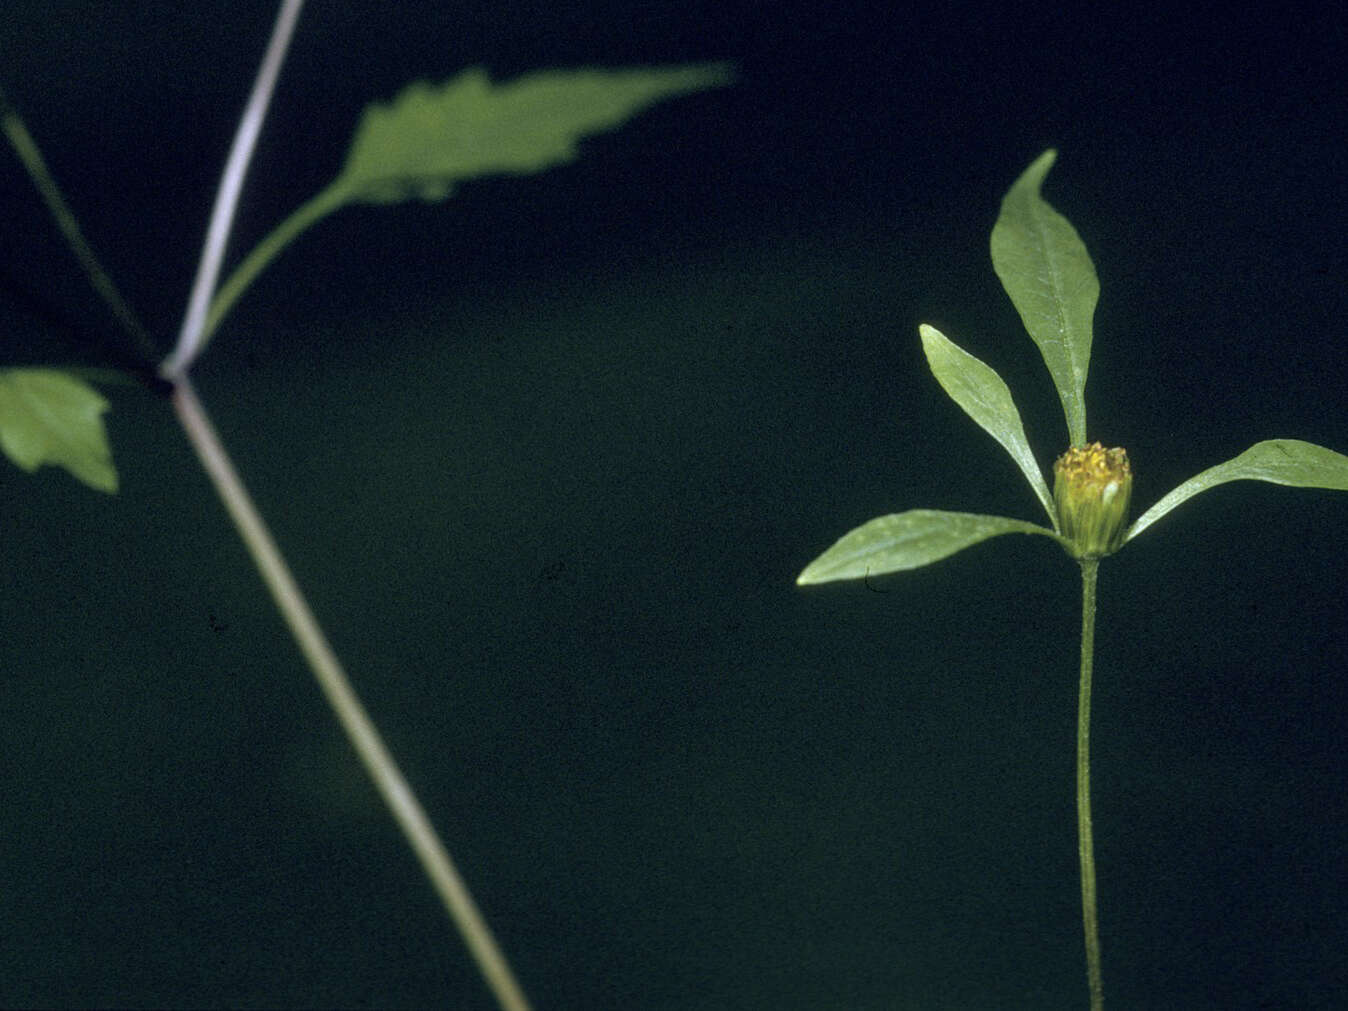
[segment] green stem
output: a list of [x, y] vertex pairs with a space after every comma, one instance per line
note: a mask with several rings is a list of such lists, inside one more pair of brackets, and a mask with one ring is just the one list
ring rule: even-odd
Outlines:
[[47, 166], [40, 151], [22, 119], [0, 89], [0, 126], [37, 189], [56, 225], [97, 293], [105, 302], [124, 329], [136, 342], [147, 360], [155, 360], [158, 352], [144, 327], [119, 292], [111, 278], [104, 270], [86, 239]]
[[308, 200], [293, 212], [255, 247], [220, 287], [211, 302], [200, 339], [200, 348], [204, 349], [220, 323], [238, 299], [268, 264], [299, 235], [324, 217], [349, 202], [350, 194], [344, 186], [333, 183]]
[[1077, 743], [1077, 808], [1084, 936], [1091, 1010], [1096, 1011], [1103, 1009], [1103, 989], [1097, 919], [1096, 883], [1090, 793], [1089, 741], [1098, 558], [1080, 559], [1082, 574], [1082, 621]]

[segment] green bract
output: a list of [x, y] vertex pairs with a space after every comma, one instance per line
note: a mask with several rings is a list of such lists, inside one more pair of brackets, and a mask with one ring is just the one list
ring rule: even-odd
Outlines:
[[[1075, 555], [1071, 542], [1062, 536], [1062, 526], [1047, 483], [1026, 439], [1021, 418], [1006, 384], [990, 366], [964, 351], [933, 326], [922, 324], [919, 331], [927, 361], [936, 379], [958, 405], [1009, 452], [1048, 513], [1052, 529], [1010, 518], [918, 509], [878, 518], [852, 530], [807, 566], [796, 580], [802, 585], [881, 574], [919, 567], [989, 538], [1006, 533], [1041, 533], [1052, 537]], [[1041, 198], [1040, 187], [1057, 154], [1051, 149], [1037, 158], [1008, 191], [990, 239], [994, 268], [1048, 367], [1065, 411], [1070, 447], [1086, 444], [1085, 386], [1092, 340], [1092, 319], [1100, 285], [1086, 248], [1070, 223]], [[1258, 443], [1237, 457], [1194, 476], [1158, 501], [1134, 522], [1122, 540], [1130, 541], [1178, 505], [1202, 491], [1228, 481], [1246, 479], [1302, 487], [1348, 490], [1348, 456], [1301, 440], [1277, 439]]]

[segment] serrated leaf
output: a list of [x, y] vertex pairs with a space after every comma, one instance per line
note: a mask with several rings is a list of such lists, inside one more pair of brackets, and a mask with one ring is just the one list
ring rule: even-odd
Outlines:
[[1299, 440], [1275, 439], [1259, 442], [1231, 460], [1208, 469], [1185, 481], [1157, 502], [1133, 523], [1125, 540], [1131, 540], [1168, 513], [1190, 498], [1217, 485], [1236, 480], [1258, 480], [1281, 485], [1348, 491], [1348, 457], [1324, 447]]
[[919, 328], [925, 354], [933, 375], [948, 394], [970, 417], [1004, 447], [1019, 467], [1040, 500], [1056, 530], [1057, 519], [1048, 487], [1026, 438], [1021, 417], [1014, 403], [1009, 389], [994, 369], [956, 345], [937, 329], [923, 323]]
[[110, 493], [117, 491], [118, 481], [101, 416], [109, 404], [93, 387], [59, 370], [35, 368], [0, 369], [0, 447], [15, 464], [30, 473], [45, 463], [63, 467], [79, 480], [93, 488]]
[[528, 174], [574, 160], [581, 137], [616, 128], [642, 110], [661, 100], [730, 83], [731, 75], [726, 64], [705, 64], [675, 67], [622, 70], [565, 70], [532, 72], [507, 83], [492, 85], [484, 68], [468, 69], [445, 85], [412, 84], [391, 103], [368, 106], [357, 129], [344, 168], [336, 184], [353, 199], [381, 203], [416, 198], [434, 202], [448, 197], [457, 181], [493, 174]]
[[856, 579], [920, 567], [937, 561], [989, 538], [1010, 533], [1040, 534], [1055, 539], [1067, 547], [1067, 543], [1051, 530], [1025, 521], [1002, 517], [934, 510], [917, 509], [879, 517], [850, 531], [806, 567], [797, 578], [797, 586], [847, 579]]
[[1011, 187], [1002, 202], [1001, 212], [991, 235], [991, 253], [995, 269], [1032, 339], [1036, 342], [1053, 379], [1065, 413], [1071, 446], [1085, 446], [1087, 429], [1084, 395], [1091, 349], [1093, 316], [1099, 293], [1098, 277], [1084, 244], [1071, 223], [1040, 197], [1040, 189], [1057, 153], [1050, 149], [1040, 156]]

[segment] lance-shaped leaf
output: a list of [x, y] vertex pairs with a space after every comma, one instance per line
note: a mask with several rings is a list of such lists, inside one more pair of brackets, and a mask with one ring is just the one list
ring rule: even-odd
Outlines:
[[413, 197], [433, 201], [445, 198], [458, 180], [493, 174], [529, 174], [576, 159], [580, 137], [613, 129], [657, 101], [729, 83], [730, 75], [726, 65], [708, 64], [676, 67], [621, 70], [534, 71], [508, 83], [493, 85], [482, 68], [469, 69], [444, 85], [412, 84], [389, 105], [373, 104], [367, 108], [354, 137], [344, 168], [336, 183], [357, 199], [383, 203]]
[[1348, 457], [1324, 447], [1299, 440], [1275, 439], [1259, 442], [1231, 460], [1208, 469], [1184, 482], [1161, 499], [1134, 522], [1125, 539], [1131, 540], [1162, 517], [1193, 496], [1223, 483], [1238, 480], [1258, 480], [1285, 486], [1348, 490]]
[[1031, 338], [1037, 343], [1057, 389], [1064, 409], [1071, 446], [1083, 446], [1086, 441], [1086, 413], [1084, 397], [1092, 340], [1092, 321], [1100, 287], [1096, 272], [1082, 240], [1072, 225], [1039, 196], [1042, 183], [1056, 156], [1056, 150], [1047, 150], [1022, 175], [1006, 194], [991, 236], [991, 253], [996, 273], [1015, 306]]
[[89, 385], [61, 371], [37, 368], [0, 369], [0, 447], [13, 462], [29, 473], [45, 463], [63, 467], [79, 480], [93, 488], [111, 493], [117, 490], [117, 477], [101, 416], [108, 406], [107, 401]]
[[920, 567], [937, 561], [989, 538], [1010, 533], [1040, 534], [1052, 538], [1067, 547], [1067, 542], [1051, 530], [1028, 522], [1004, 517], [933, 510], [917, 509], [879, 517], [850, 531], [806, 567], [796, 579], [798, 586], [840, 580], [861, 578]]
[[409, 86], [391, 102], [367, 105], [353, 136], [342, 171], [334, 181], [295, 210], [254, 249], [223, 284], [212, 302], [203, 336], [203, 345], [260, 271], [303, 232], [334, 211], [355, 202], [390, 203], [406, 200], [440, 201], [450, 196], [459, 181], [490, 175], [535, 173], [576, 159], [581, 138], [616, 128], [658, 101], [729, 84], [734, 76], [728, 64], [693, 64], [681, 66], [607, 70], [593, 69], [540, 71], [500, 84], [492, 84], [483, 68], [472, 68], [440, 86], [421, 82]]
[[1020, 468], [1041, 502], [1056, 530], [1057, 518], [1046, 482], [1025, 436], [1022, 420], [1006, 384], [992, 368], [957, 346], [934, 327], [923, 323], [919, 328], [925, 354], [933, 375], [953, 400], [981, 427], [1002, 445]]

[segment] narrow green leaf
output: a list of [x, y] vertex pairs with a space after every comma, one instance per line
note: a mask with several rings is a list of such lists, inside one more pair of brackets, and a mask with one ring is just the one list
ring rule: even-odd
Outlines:
[[414, 198], [435, 202], [448, 197], [457, 181], [492, 174], [528, 174], [575, 160], [580, 138], [618, 127], [639, 112], [661, 100], [730, 83], [731, 74], [727, 64], [701, 64], [657, 69], [537, 71], [506, 83], [493, 85], [482, 68], [469, 69], [440, 87], [418, 82], [408, 87], [391, 103], [368, 106], [358, 127], [343, 170], [336, 183], [354, 199], [382, 203]]
[[1041, 471], [1025, 436], [1022, 420], [1006, 384], [992, 368], [957, 346], [934, 327], [922, 323], [919, 330], [927, 360], [934, 376], [952, 399], [981, 427], [1002, 445], [1020, 468], [1041, 502], [1056, 530], [1057, 520], [1050, 493]]
[[0, 369], [0, 447], [13, 462], [28, 473], [45, 463], [64, 467], [75, 477], [92, 488], [111, 493], [117, 490], [117, 477], [101, 416], [109, 405], [98, 392], [80, 380], [61, 371], [37, 368]]
[[840, 580], [861, 578], [920, 567], [939, 560], [986, 539], [1003, 534], [1020, 533], [1046, 535], [1067, 546], [1066, 542], [1053, 531], [1029, 522], [1003, 517], [932, 510], [917, 509], [879, 517], [850, 531], [806, 567], [797, 578], [797, 586]]
[[1092, 340], [1092, 320], [1099, 292], [1098, 278], [1085, 246], [1072, 224], [1039, 196], [1042, 183], [1057, 155], [1052, 148], [1044, 153], [1026, 170], [1006, 194], [991, 236], [991, 252], [995, 270], [1033, 340], [1037, 343], [1058, 391], [1067, 421], [1070, 444], [1078, 447], [1086, 444], [1086, 411], [1084, 397]]
[[1348, 491], [1348, 457], [1321, 446], [1298, 440], [1274, 439], [1259, 442], [1231, 460], [1208, 469], [1182, 483], [1156, 503], [1134, 522], [1125, 540], [1131, 540], [1165, 515], [1190, 498], [1217, 485], [1236, 480], [1257, 480], [1288, 486]]

